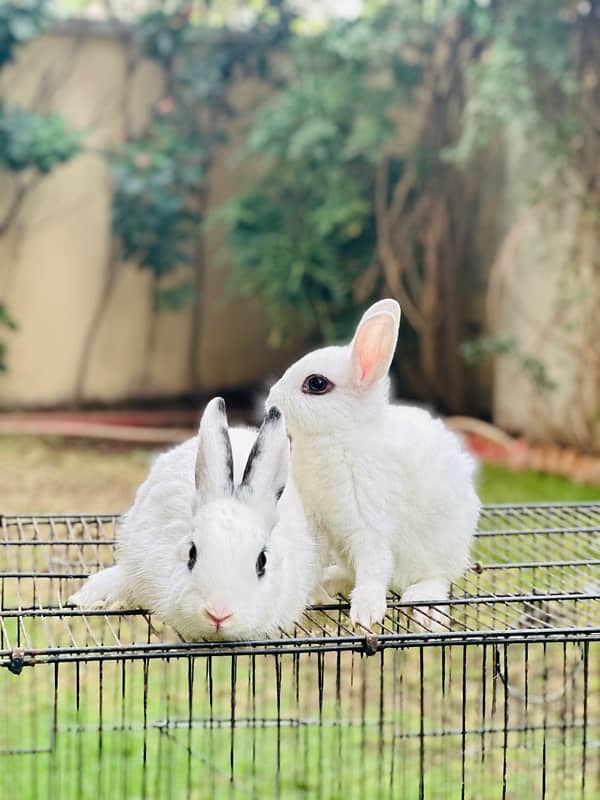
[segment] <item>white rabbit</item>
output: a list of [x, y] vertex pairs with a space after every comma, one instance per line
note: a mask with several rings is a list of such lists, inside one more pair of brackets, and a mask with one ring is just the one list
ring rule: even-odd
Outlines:
[[351, 622], [369, 628], [384, 618], [387, 589], [401, 593], [403, 603], [446, 600], [450, 581], [459, 577], [469, 564], [469, 545], [476, 527], [480, 505], [473, 483], [475, 461], [463, 451], [457, 438], [427, 412], [417, 408], [389, 404], [389, 370], [395, 350], [400, 319], [400, 306], [389, 298], [373, 304], [364, 314], [349, 345], [327, 347], [311, 352], [290, 367], [271, 390], [266, 405], [276, 404], [285, 414], [292, 441], [292, 473], [307, 512], [336, 565], [328, 571], [323, 585], [332, 592], [351, 589]]
[[283, 416], [277, 408], [270, 408], [257, 435], [252, 429], [232, 429], [229, 433], [224, 400], [216, 397], [206, 406], [197, 436], [158, 457], [146, 481], [139, 487], [133, 507], [125, 516], [118, 533], [117, 565], [93, 575], [68, 602], [84, 607], [107, 606], [148, 609], [171, 626], [186, 640], [202, 638], [251, 638], [274, 634], [279, 627], [288, 627], [302, 611], [318, 579], [315, 542], [307, 522], [298, 493], [288, 476], [289, 444]]

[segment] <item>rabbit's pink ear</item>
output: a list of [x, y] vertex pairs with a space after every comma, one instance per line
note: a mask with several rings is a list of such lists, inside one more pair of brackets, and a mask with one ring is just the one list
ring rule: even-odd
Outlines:
[[382, 378], [388, 373], [396, 347], [400, 317], [400, 308], [394, 300], [385, 300], [377, 303], [365, 312], [357, 329], [351, 345], [351, 356], [353, 379], [356, 385], [363, 387], [370, 386]]

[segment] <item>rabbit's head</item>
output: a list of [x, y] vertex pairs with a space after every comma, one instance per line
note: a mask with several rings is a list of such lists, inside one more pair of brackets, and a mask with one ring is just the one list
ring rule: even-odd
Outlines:
[[177, 564], [170, 589], [165, 618], [186, 640], [203, 637], [248, 638], [260, 630], [264, 635], [284, 587], [281, 580], [282, 556], [270, 547], [271, 532], [278, 519], [278, 502], [285, 487], [288, 472], [289, 444], [282, 413], [273, 406], [267, 413], [246, 463], [241, 484], [234, 486], [232, 451], [224, 400], [216, 397], [207, 405], [200, 424], [195, 472], [196, 493], [192, 529], [177, 547]]
[[374, 304], [365, 312], [356, 329], [353, 339], [348, 345], [326, 347], [311, 352], [292, 365], [272, 388], [267, 399], [267, 407], [275, 404], [284, 411], [291, 435], [316, 434], [359, 426], [375, 417], [388, 400], [389, 390], [388, 373], [396, 346], [401, 313], [398, 303], [392, 299], [385, 299]]

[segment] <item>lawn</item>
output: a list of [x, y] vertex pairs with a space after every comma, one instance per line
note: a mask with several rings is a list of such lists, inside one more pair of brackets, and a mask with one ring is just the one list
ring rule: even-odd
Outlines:
[[136, 488], [146, 476], [154, 451], [113, 444], [62, 439], [57, 437], [20, 437], [0, 436], [0, 513], [119, 513], [126, 510], [131, 503]]
[[[69, 512], [92, 513], [121, 513], [130, 505], [136, 488], [146, 475], [152, 458], [156, 451], [113, 444], [62, 439], [55, 437], [9, 437], [0, 437], [0, 513], [65, 513]], [[480, 470], [478, 481], [482, 501], [486, 503], [511, 502], [600, 500], [600, 487], [578, 485], [564, 478], [532, 472], [514, 473], [500, 466], [483, 465]]]
[[[388, 650], [368, 659], [352, 653], [319, 655], [183, 659], [71, 664], [27, 669], [20, 677], [0, 674], [0, 688], [11, 709], [19, 708], [19, 726], [0, 731], [0, 796], [36, 800], [41, 797], [87, 800], [146, 797], [150, 800], [190, 797], [199, 800], [275, 797], [338, 800], [412, 800], [418, 798], [421, 764], [424, 777], [423, 796], [432, 800], [460, 798], [463, 779], [467, 787], [466, 798], [500, 800], [506, 763], [507, 798], [540, 798], [544, 779], [549, 800], [595, 799], [598, 786], [589, 743], [588, 788], [581, 793], [582, 756], [586, 747], [581, 725], [584, 681], [579, 680], [564, 694], [559, 690], [580, 661], [577, 645], [511, 645], [506, 657], [515, 692], [519, 687], [524, 658], [530, 660], [530, 702], [507, 696], [494, 676], [494, 646]], [[559, 697], [544, 708], [537, 704], [535, 695], [545, 690]], [[588, 714], [597, 714], [597, 700], [589, 703]], [[509, 722], [512, 730], [504, 737], [503, 722]], [[589, 697], [597, 690], [597, 681], [589, 686]], [[2, 756], [4, 748], [19, 752]]]
[[534, 471], [514, 472], [498, 465], [486, 465], [481, 468], [479, 479], [479, 490], [481, 498], [484, 503], [509, 503], [542, 501], [546, 502], [589, 501], [600, 501], [600, 487], [577, 484], [562, 476], [543, 474]]
[[[76, 799], [131, 798], [324, 798], [343, 800], [350, 797], [397, 800], [459, 798], [464, 781], [466, 798], [500, 800], [504, 775], [508, 798], [541, 797], [544, 781], [548, 798], [596, 798], [598, 787], [590, 746], [583, 734], [582, 714], [597, 716], [600, 690], [593, 669], [588, 687], [580, 675], [581, 652], [578, 645], [552, 642], [508, 647], [455, 645], [383, 651], [369, 660], [356, 653], [189, 659], [86, 662], [26, 668], [19, 677], [0, 672], [0, 705], [9, 712], [0, 728], [0, 797]], [[153, 457], [153, 450], [49, 438], [0, 437], [0, 495], [2, 512], [120, 512], [127, 508]], [[532, 472], [515, 474], [498, 467], [483, 466], [478, 474], [483, 502], [600, 500], [600, 490]], [[102, 618], [85, 622], [78, 636], [94, 641]], [[511, 677], [513, 695], [508, 696], [495, 670], [498, 662]], [[117, 617], [101, 625], [111, 625], [126, 640], [128, 619]], [[528, 664], [530, 700], [522, 695], [523, 668]], [[2, 593], [10, 607], [11, 579], [2, 580]], [[580, 789], [586, 747], [588, 776], [585, 790]], [[589, 652], [589, 665], [597, 663], [597, 646]], [[553, 701], [540, 705], [537, 697], [547, 693]], [[53, 632], [38, 626], [42, 641]], [[510, 722], [511, 732], [503, 735], [504, 722]], [[583, 709], [585, 693], [594, 701]], [[590, 721], [589, 736], [598, 732]], [[420, 787], [421, 764], [425, 780]]]

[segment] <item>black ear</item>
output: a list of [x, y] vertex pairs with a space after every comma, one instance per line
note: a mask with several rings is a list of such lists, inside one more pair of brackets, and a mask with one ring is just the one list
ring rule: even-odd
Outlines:
[[254, 501], [275, 503], [279, 500], [287, 482], [289, 462], [289, 454], [290, 448], [282, 412], [276, 407], [272, 406], [265, 416], [256, 440], [248, 457], [243, 476], [241, 486]]
[[212, 398], [206, 407], [200, 423], [197, 454], [195, 468], [195, 479], [196, 489], [201, 503], [229, 495], [233, 493], [233, 459], [232, 450], [228, 427], [225, 402], [222, 397]]

